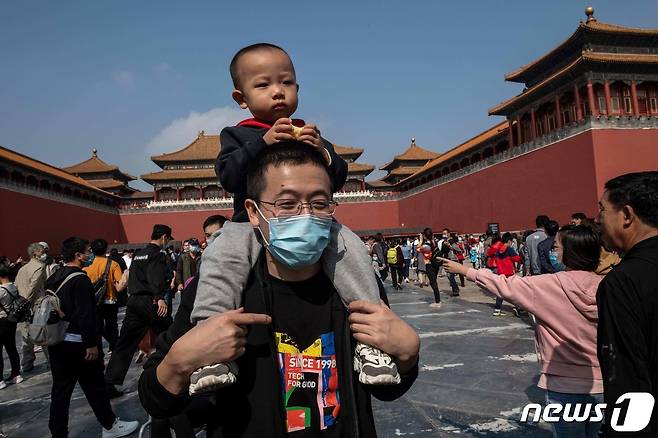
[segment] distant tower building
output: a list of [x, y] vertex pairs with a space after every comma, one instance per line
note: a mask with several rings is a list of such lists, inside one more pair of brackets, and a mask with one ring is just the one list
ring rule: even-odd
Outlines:
[[431, 160], [439, 156], [440, 154], [427, 150], [417, 145], [414, 138], [412, 138], [410, 146], [401, 154], [395, 156], [393, 160], [379, 168], [382, 170], [389, 171], [387, 175], [375, 181], [368, 181], [367, 184], [370, 188], [377, 190], [384, 190], [392, 188], [401, 181], [417, 172]]
[[67, 167], [61, 169], [67, 172], [82, 178], [97, 188], [101, 189], [121, 197], [129, 197], [138, 191], [128, 185], [129, 182], [137, 179], [137, 178], [121, 171], [118, 166], [108, 164], [99, 158], [97, 148], [92, 150], [92, 156], [88, 159], [80, 163]]

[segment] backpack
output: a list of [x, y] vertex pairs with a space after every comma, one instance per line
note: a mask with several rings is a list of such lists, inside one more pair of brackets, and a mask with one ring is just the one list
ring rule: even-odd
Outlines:
[[31, 308], [29, 300], [19, 294], [13, 295], [6, 287], [2, 287], [12, 299], [9, 305], [6, 307], [0, 303], [0, 307], [4, 310], [7, 315], [7, 321], [14, 323], [25, 322], [29, 320]]
[[387, 263], [390, 265], [396, 265], [398, 262], [397, 252], [397, 248], [393, 247], [388, 249], [386, 253], [387, 259]]
[[104, 271], [101, 277], [93, 283], [93, 287], [95, 296], [95, 302], [97, 306], [103, 304], [104, 298], [107, 291], [109, 268], [110, 270], [112, 260], [108, 257]]
[[62, 319], [60, 301], [58, 294], [61, 289], [68, 281], [77, 276], [86, 275], [84, 272], [74, 272], [67, 276], [57, 289], [54, 291], [47, 289], [44, 296], [39, 298], [34, 304], [32, 321], [29, 327], [29, 336], [32, 340], [34, 344], [42, 346], [52, 346], [61, 343], [64, 339], [69, 322]]

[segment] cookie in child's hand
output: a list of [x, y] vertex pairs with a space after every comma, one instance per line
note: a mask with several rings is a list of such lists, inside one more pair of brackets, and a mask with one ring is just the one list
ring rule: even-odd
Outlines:
[[301, 134], [302, 130], [302, 128], [293, 125], [291, 135], [296, 139], [298, 139]]

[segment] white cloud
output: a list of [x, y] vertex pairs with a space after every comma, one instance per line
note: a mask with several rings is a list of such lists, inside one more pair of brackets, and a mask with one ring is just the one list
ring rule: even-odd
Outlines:
[[218, 107], [202, 113], [193, 111], [188, 116], [179, 118], [174, 120], [147, 143], [146, 149], [149, 154], [155, 154], [172, 152], [182, 148], [190, 143], [197, 135], [199, 131], [203, 130], [208, 134], [216, 135], [226, 126], [234, 125], [241, 120], [248, 117], [248, 113], [238, 109], [229, 107]]
[[112, 72], [112, 80], [117, 84], [124, 86], [132, 86], [134, 82], [134, 75], [132, 72], [125, 70], [120, 70]]

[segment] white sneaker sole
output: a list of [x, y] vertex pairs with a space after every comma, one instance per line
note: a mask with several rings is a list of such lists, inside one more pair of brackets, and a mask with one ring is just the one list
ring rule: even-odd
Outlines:
[[236, 375], [230, 371], [226, 373], [212, 374], [221, 368], [226, 366], [223, 364], [216, 364], [214, 365], [205, 367], [197, 371], [192, 375], [199, 373], [207, 374], [197, 380], [196, 383], [190, 383], [189, 388], [189, 394], [193, 395], [207, 392], [211, 392], [231, 385], [235, 383], [237, 379]]
[[359, 373], [358, 378], [360, 383], [367, 385], [395, 385], [401, 383], [401, 378], [399, 374], [395, 368], [395, 374], [382, 374], [374, 376], [366, 373], [363, 370], [363, 365], [359, 358], [355, 356], [353, 366], [354, 364], [354, 370]]

